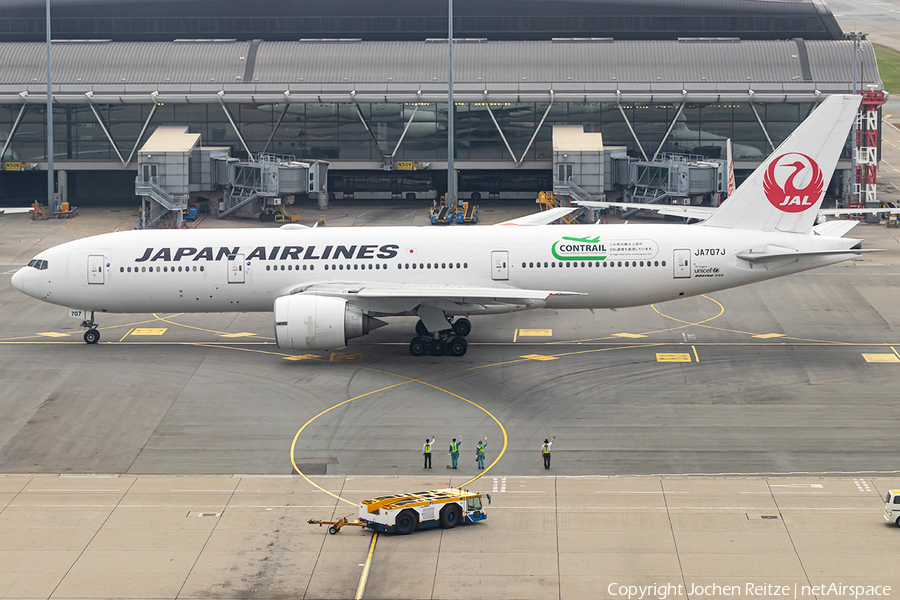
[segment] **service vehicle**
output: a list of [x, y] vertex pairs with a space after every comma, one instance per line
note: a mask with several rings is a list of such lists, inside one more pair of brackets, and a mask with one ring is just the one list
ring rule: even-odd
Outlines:
[[[359, 507], [359, 522], [370, 528], [380, 532], [393, 532], [403, 535], [411, 533], [416, 530], [440, 526], [447, 529], [453, 528], [462, 523], [468, 523], [486, 520], [487, 516], [483, 508], [481, 494], [457, 489], [439, 489], [428, 491], [384, 496], [362, 501]], [[490, 504], [490, 495], [486, 495], [488, 502]]]
[[888, 491], [885, 500], [885, 508], [884, 517], [886, 521], [895, 523], [900, 527], [900, 489], [893, 489]]

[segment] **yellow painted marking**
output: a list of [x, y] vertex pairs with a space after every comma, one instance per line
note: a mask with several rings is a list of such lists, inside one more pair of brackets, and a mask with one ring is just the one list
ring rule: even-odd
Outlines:
[[[171, 316], [167, 318], [158, 316], [156, 313], [152, 313], [157, 320], [174, 325], [180, 327], [192, 329], [222, 335], [227, 332], [213, 330], [187, 325], [173, 321], [169, 320], [181, 315], [184, 313], [179, 313]], [[261, 336], [264, 339], [274, 339]]]
[[43, 332], [41, 333], [37, 333], [37, 335], [47, 337], [57, 338], [60, 337], [66, 337], [70, 334], [67, 333], [51, 332]]
[[370, 568], [375, 547], [378, 536], [376, 531], [373, 536], [367, 558], [361, 576], [355, 598], [357, 600], [362, 600], [365, 590], [366, 583]]
[[644, 338], [648, 336], [644, 334], [626, 333], [617, 333], [612, 335], [614, 336], [612, 337], [633, 338]]
[[559, 357], [552, 356], [533, 354], [529, 355], [524, 355], [520, 357], [524, 359], [542, 361], [546, 361], [557, 360]]
[[863, 353], [862, 356], [867, 363], [900, 363], [900, 358], [896, 354], [892, 354], [885, 353], [881, 354], [869, 353]]
[[341, 353], [335, 352], [330, 355], [329, 360], [331, 362], [357, 362], [362, 360], [364, 355], [361, 353]]
[[518, 336], [539, 337], [552, 337], [552, 329], [518, 329]]
[[690, 354], [686, 353], [656, 353], [657, 362], [667, 362], [688, 363], [692, 362]]
[[227, 333], [220, 334], [220, 337], [227, 338], [253, 337], [257, 334], [248, 332], [242, 332], [238, 333]]
[[897, 355], [898, 358], [900, 358], [900, 354], [892, 345], [890, 348], [895, 355]]
[[770, 333], [766, 334], [762, 334], [754, 335], [751, 337], [762, 339], [768, 339], [781, 337], [785, 337], [786, 334], [778, 333]]
[[[503, 433], [503, 445], [495, 460], [481, 472], [458, 487], [463, 488], [485, 475], [496, 465], [505, 453], [508, 446], [508, 433], [498, 419], [490, 412], [478, 404], [459, 395], [430, 383], [417, 379], [409, 379], [405, 381], [368, 392], [341, 402], [321, 412], [310, 419], [301, 427], [295, 435], [291, 444], [290, 455], [292, 465], [297, 473], [312, 486], [341, 501], [354, 506], [358, 506], [358, 504], [345, 499], [340, 496], [329, 491], [315, 483], [297, 467], [295, 454], [297, 442], [304, 429], [321, 416], [339, 407], [359, 399], [381, 392], [411, 383], [419, 383], [450, 395], [476, 407], [485, 413], [496, 423]], [[380, 370], [363, 367], [356, 367], [396, 377], [402, 376]]]
[[289, 360], [296, 361], [321, 358], [319, 355], [311, 354], [305, 354], [303, 355], [289, 356], [285, 356], [283, 360]]
[[696, 347], [692, 345], [691, 347], [692, 347], [694, 354], [695, 359], [698, 364], [700, 362], [698, 353]]
[[167, 330], [167, 328], [136, 328], [131, 331], [130, 335], [135, 336], [160, 336], [164, 334]]
[[303, 430], [315, 420], [328, 412], [353, 401], [373, 394], [411, 383], [414, 380], [408, 380], [362, 394], [339, 403], [321, 412], [310, 419], [299, 429], [294, 438], [291, 447], [290, 453], [292, 465], [297, 473], [305, 480], [316, 488], [341, 501], [356, 507], [358, 504], [345, 499], [340, 496], [329, 491], [315, 483], [299, 469], [296, 462], [295, 451], [297, 442]]
[[134, 328], [130, 328], [120, 339], [119, 342], [121, 342], [130, 334], [134, 331]]

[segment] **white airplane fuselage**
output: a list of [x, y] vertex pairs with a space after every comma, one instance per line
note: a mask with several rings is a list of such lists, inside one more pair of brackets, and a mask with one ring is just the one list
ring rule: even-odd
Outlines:
[[[279, 229], [222, 229], [175, 231], [132, 231], [107, 234], [70, 242], [45, 251], [34, 258], [47, 261], [45, 269], [23, 268], [14, 275], [13, 285], [33, 297], [62, 306], [114, 313], [170, 312], [243, 312], [272, 311], [275, 300], [311, 285], [331, 285], [330, 295], [343, 295], [341, 285], [350, 293], [365, 285], [396, 284], [497, 288], [499, 297], [515, 296], [510, 288], [570, 292], [574, 295], [551, 295], [544, 300], [527, 304], [501, 303], [491, 309], [480, 306], [467, 311], [464, 303], [446, 314], [481, 314], [535, 308], [616, 308], [643, 305], [722, 290], [846, 260], [848, 256], [800, 256], [757, 265], [738, 258], [737, 253], [764, 246], [786, 247], [802, 252], [851, 248], [859, 240], [772, 232], [734, 230], [675, 224], [475, 227], [395, 227]], [[372, 315], [400, 314], [414, 307], [404, 298], [357, 299], [355, 303]]]

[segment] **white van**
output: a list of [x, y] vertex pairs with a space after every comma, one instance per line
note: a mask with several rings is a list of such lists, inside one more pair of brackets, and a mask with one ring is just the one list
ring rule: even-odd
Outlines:
[[885, 500], [885, 508], [884, 517], [887, 522], [896, 522], [899, 527], [900, 525], [900, 489], [888, 490]]

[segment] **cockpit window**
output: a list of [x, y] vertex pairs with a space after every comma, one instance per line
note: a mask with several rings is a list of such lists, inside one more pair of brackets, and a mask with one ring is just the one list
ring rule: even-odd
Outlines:
[[39, 270], [46, 270], [48, 267], [48, 262], [45, 260], [34, 259], [29, 262], [27, 266], [35, 268]]

